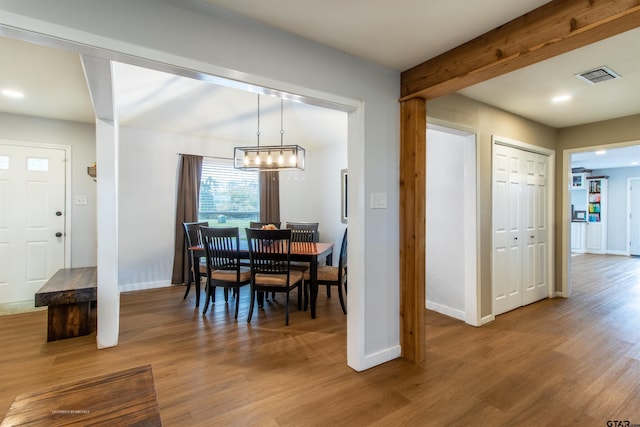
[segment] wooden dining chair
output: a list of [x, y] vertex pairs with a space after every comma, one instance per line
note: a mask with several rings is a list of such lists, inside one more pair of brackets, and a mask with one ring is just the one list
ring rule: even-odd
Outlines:
[[[291, 242], [319, 242], [319, 236], [318, 229], [319, 223], [303, 222], [287, 222], [285, 227], [292, 231]], [[291, 261], [291, 268], [297, 270], [304, 271], [309, 268], [309, 263], [302, 261]]]
[[[326, 285], [328, 290], [332, 286], [337, 286], [339, 298], [343, 313], [347, 314], [343, 293], [343, 286], [345, 294], [347, 291], [347, 230], [345, 229], [342, 241], [338, 265], [337, 267], [324, 265], [318, 266], [317, 275], [317, 281], [318, 285]], [[306, 312], [309, 297], [308, 296], [309, 291], [310, 271], [306, 270], [304, 273], [304, 309]], [[329, 291], [327, 296], [330, 297]]]
[[262, 228], [264, 226], [272, 224], [273, 225], [277, 228], [280, 229], [281, 225], [281, 222], [260, 222], [250, 221], [249, 228], [258, 229]]
[[[251, 271], [251, 295], [249, 311], [247, 322], [251, 321], [256, 296], [270, 292], [286, 294], [285, 315], [285, 324], [289, 325], [289, 310], [290, 292], [298, 287], [298, 309], [301, 309], [302, 290], [301, 286], [304, 272], [297, 270], [292, 270], [290, 266], [291, 230], [264, 230], [247, 228], [246, 232], [249, 251]], [[258, 303], [260, 308], [263, 302], [261, 297]]]
[[235, 320], [238, 316], [241, 287], [250, 283], [251, 275], [250, 268], [241, 265], [239, 253], [239, 228], [212, 228], [202, 227], [201, 233], [206, 255], [206, 267], [207, 289], [203, 315], [207, 312], [210, 301], [215, 302], [215, 288], [219, 286], [225, 288], [225, 302], [228, 302], [228, 290], [232, 288], [235, 300]]
[[286, 222], [286, 228], [292, 230], [292, 242], [319, 242], [319, 234], [318, 229], [320, 224], [316, 222]]
[[196, 307], [199, 307], [201, 287], [200, 289], [201, 278], [206, 276], [206, 272], [204, 268], [200, 263], [200, 259], [205, 256], [204, 248], [195, 250], [189, 248], [202, 247], [202, 240], [200, 234], [200, 227], [208, 227], [208, 222], [185, 222], [183, 225], [185, 233], [185, 237], [188, 254], [187, 258], [189, 274], [187, 278], [186, 289], [183, 299], [187, 297], [191, 288], [191, 284], [195, 282], [196, 290]]

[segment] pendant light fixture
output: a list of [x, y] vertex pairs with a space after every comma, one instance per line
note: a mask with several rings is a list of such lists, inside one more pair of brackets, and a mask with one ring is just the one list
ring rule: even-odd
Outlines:
[[283, 145], [284, 134], [283, 121], [283, 98], [280, 103], [281, 116], [280, 145], [264, 146], [260, 146], [260, 96], [258, 93], [257, 110], [257, 145], [245, 147], [234, 147], [234, 168], [238, 169], [247, 170], [275, 171], [282, 170], [305, 170], [305, 149], [298, 145]]

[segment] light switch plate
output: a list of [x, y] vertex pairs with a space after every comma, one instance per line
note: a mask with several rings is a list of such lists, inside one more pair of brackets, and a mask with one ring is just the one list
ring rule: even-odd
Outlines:
[[79, 206], [84, 206], [88, 204], [88, 199], [86, 195], [78, 195], [74, 196], [74, 205]]
[[387, 207], [387, 194], [385, 193], [371, 193], [370, 196], [370, 203], [371, 209], [386, 209]]

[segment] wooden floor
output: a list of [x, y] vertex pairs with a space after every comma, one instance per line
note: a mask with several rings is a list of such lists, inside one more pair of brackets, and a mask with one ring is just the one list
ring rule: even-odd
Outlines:
[[608, 420], [626, 420], [640, 425], [640, 259], [608, 256], [582, 255], [573, 258], [574, 296], [569, 299], [546, 300], [500, 316], [493, 322], [478, 329], [430, 311], [427, 315], [427, 360], [419, 366], [400, 358], [359, 374], [346, 366], [346, 321], [336, 296], [328, 300], [321, 291], [316, 321], [293, 307], [290, 326], [284, 327], [283, 296], [256, 314], [250, 326], [246, 324], [247, 302], [243, 296], [238, 322], [233, 320], [233, 304], [216, 303], [204, 318], [194, 307], [193, 292], [184, 302], [181, 287], [122, 294], [120, 344], [112, 349], [96, 350], [94, 335], [46, 343], [46, 313], [38, 312], [0, 317], [0, 414], [5, 414], [16, 395], [144, 364], [152, 364], [161, 416], [165, 426], [507, 426], [606, 426]]

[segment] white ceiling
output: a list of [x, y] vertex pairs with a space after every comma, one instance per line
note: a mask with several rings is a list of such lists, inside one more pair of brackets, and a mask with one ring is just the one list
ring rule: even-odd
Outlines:
[[[494, 28], [547, 2], [542, 0], [487, 0], [470, 2], [466, 0], [405, 0], [400, 4], [395, 0], [260, 0], [162, 0], [177, 7], [195, 8], [201, 13], [215, 13], [222, 7], [244, 16], [399, 71], [407, 69]], [[640, 27], [632, 31], [462, 90], [462, 94], [553, 127], [561, 128], [640, 113]], [[125, 125], [150, 127], [249, 144], [256, 143], [256, 95], [208, 83], [123, 66], [117, 69], [116, 82], [120, 122]], [[22, 101], [0, 97], [0, 111], [93, 123], [94, 117], [78, 55], [12, 40], [0, 38], [0, 88], [14, 87], [27, 93]], [[308, 105], [286, 102], [284, 116], [285, 142], [314, 145], [343, 142], [346, 114]], [[279, 99], [263, 96], [261, 100], [261, 139], [279, 143], [280, 109]], [[621, 79], [590, 86], [573, 75], [605, 64], [621, 75]], [[550, 97], [568, 92], [574, 96], [573, 102], [556, 105], [550, 104]]]

